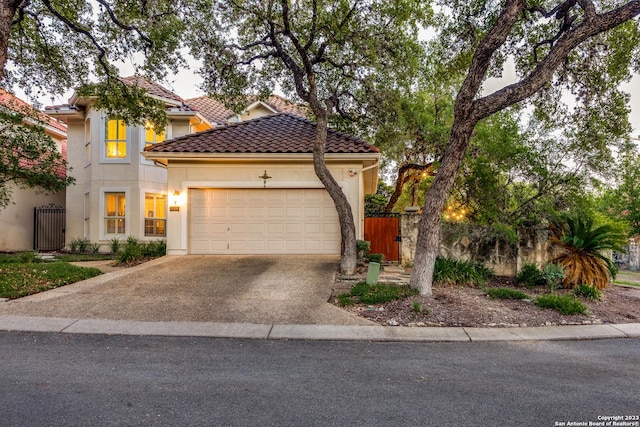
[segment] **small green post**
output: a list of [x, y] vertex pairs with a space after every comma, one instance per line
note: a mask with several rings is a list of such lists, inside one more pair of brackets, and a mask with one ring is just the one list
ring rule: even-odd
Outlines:
[[367, 274], [366, 283], [369, 285], [377, 284], [380, 270], [380, 264], [376, 262], [369, 262]]

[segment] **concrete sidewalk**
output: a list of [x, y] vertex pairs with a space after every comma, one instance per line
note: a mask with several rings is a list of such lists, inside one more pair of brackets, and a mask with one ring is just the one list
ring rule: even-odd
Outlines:
[[80, 334], [130, 335], [155, 336], [178, 336], [280, 340], [318, 340], [416, 342], [447, 342], [573, 340], [616, 338], [640, 338], [640, 323], [631, 324], [508, 328], [419, 327], [314, 325], [257, 324], [245, 323], [179, 322], [156, 322], [113, 320], [58, 318], [0, 315], [0, 330]]

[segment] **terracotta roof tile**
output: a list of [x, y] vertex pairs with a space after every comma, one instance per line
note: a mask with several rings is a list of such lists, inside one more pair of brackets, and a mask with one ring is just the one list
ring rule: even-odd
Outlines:
[[208, 96], [200, 96], [202, 97], [193, 98], [185, 100], [185, 103], [203, 115], [209, 122], [223, 125], [227, 123], [229, 117], [233, 115], [233, 112], [225, 107], [222, 103]]
[[[208, 121], [222, 125], [227, 124], [229, 119], [236, 114], [233, 111], [225, 107], [223, 103], [213, 98], [205, 96], [184, 100], [186, 104], [192, 107], [203, 115]], [[287, 99], [277, 95], [271, 95], [268, 99], [263, 102], [279, 113], [290, 113], [302, 117], [308, 117], [307, 110], [305, 106], [301, 104], [297, 104]], [[258, 99], [255, 97], [248, 97], [247, 102], [247, 107]]]
[[[316, 124], [308, 120], [289, 113], [281, 113], [212, 129], [202, 132], [181, 137], [145, 148], [145, 151], [156, 152], [189, 153], [312, 153]], [[361, 140], [350, 135], [329, 129], [327, 138], [326, 153], [375, 153], [380, 152], [377, 148]]]
[[0, 104], [20, 113], [33, 117], [34, 112], [42, 124], [52, 127], [62, 132], [67, 132], [67, 126], [59, 122], [55, 119], [36, 109], [32, 106], [14, 95], [0, 88]]
[[124, 77], [120, 79], [127, 84], [137, 86], [146, 90], [148, 94], [167, 99], [181, 103], [184, 103], [184, 100], [179, 96], [173, 92], [154, 82], [149, 81], [141, 76], [133, 75], [135, 76]]

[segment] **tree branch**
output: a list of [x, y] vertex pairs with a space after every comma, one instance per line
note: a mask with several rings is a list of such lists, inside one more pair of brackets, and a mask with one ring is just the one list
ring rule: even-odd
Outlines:
[[595, 14], [586, 19], [579, 25], [566, 32], [551, 49], [544, 60], [538, 64], [530, 74], [517, 83], [507, 86], [491, 94], [473, 102], [473, 117], [479, 120], [530, 97], [549, 81], [559, 65], [564, 61], [569, 53], [582, 42], [596, 35], [611, 29], [640, 14], [640, 0], [634, 0], [620, 7], [601, 15]]

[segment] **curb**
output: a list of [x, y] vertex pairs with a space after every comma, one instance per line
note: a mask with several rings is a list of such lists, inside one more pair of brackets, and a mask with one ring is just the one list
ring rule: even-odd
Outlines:
[[454, 327], [423, 328], [380, 326], [293, 325], [232, 323], [178, 322], [156, 322], [36, 317], [0, 315], [0, 330], [7, 331], [139, 336], [170, 336], [278, 340], [360, 341], [407, 342], [469, 342], [514, 341], [586, 340], [616, 338], [640, 338], [640, 323], [608, 325], [588, 325], [510, 328], [476, 328]]

